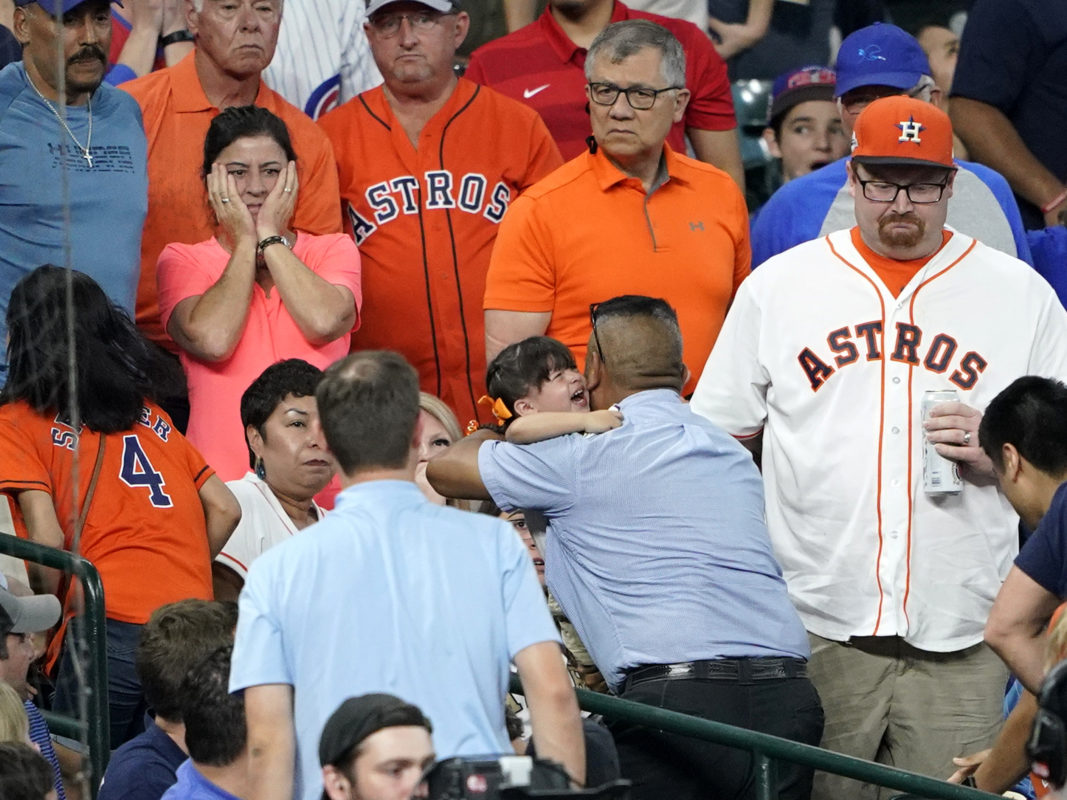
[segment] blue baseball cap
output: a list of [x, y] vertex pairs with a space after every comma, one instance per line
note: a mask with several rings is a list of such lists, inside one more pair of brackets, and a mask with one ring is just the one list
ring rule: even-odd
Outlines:
[[[44, 10], [52, 16], [62, 15], [67, 13], [88, 0], [14, 0], [15, 5], [19, 7], [23, 7], [35, 2]], [[121, 0], [112, 0], [122, 7]]]
[[888, 86], [904, 90], [910, 89], [917, 85], [922, 77], [931, 73], [928, 59], [916, 39], [897, 26], [887, 23], [876, 23], [870, 26], [857, 30], [844, 39], [839, 49], [836, 64], [836, 94], [839, 98], [853, 89], [869, 86]]

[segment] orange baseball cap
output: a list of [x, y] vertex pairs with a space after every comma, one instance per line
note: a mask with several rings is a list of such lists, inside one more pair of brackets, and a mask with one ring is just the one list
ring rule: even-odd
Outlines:
[[910, 164], [954, 168], [952, 127], [948, 116], [935, 106], [922, 100], [905, 96], [892, 96], [875, 100], [862, 111], [855, 124], [853, 138], [852, 158], [868, 164]]

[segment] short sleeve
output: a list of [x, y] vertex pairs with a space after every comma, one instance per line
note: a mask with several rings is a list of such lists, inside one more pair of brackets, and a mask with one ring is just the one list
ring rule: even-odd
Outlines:
[[293, 685], [294, 679], [289, 673], [285, 660], [283, 636], [280, 624], [271, 607], [271, 574], [261, 562], [258, 569], [250, 570], [244, 587], [239, 598], [239, 613], [231, 669], [229, 688], [232, 693], [253, 686], [269, 684], [284, 684]]
[[483, 306], [486, 309], [532, 312], [551, 312], [554, 306], [556, 280], [553, 266], [556, 262], [551, 227], [543, 217], [542, 201], [521, 195], [513, 202], [501, 223], [492, 253], [486, 279], [486, 289]]
[[0, 408], [0, 492], [11, 493], [23, 490], [38, 490], [53, 494], [53, 485], [48, 467], [41, 459], [36, 440], [38, 434], [34, 429], [44, 423], [24, 407], [12, 404]]
[[766, 396], [769, 380], [759, 361], [759, 346], [762, 312], [753, 295], [750, 281], [743, 284], [737, 294], [710, 355], [705, 365], [691, 401], [691, 409], [737, 437], [753, 436], [762, 429], [766, 416]]
[[498, 441], [487, 441], [479, 448], [478, 463], [483, 483], [494, 501], [503, 509], [532, 508], [543, 512], [550, 517], [567, 511], [572, 507], [576, 483], [577, 445], [579, 437], [576, 433], [528, 445], [519, 445]]
[[165, 329], [176, 305], [187, 298], [201, 295], [214, 285], [220, 276], [214, 270], [205, 268], [196, 255], [210, 255], [204, 247], [174, 243], [166, 246], [160, 254], [157, 264], [158, 297], [161, 323]]
[[1037, 528], [1023, 546], [1014, 563], [1023, 572], [1046, 590], [1060, 598], [1067, 597], [1067, 575], [1062, 566], [1065, 562], [1065, 539], [1067, 531], [1067, 493], [1062, 487], [1057, 493], [1049, 510], [1042, 519]]
[[737, 127], [732, 95], [726, 64], [715, 50], [710, 39], [692, 24], [686, 24], [684, 42], [687, 64], [687, 82], [691, 97], [685, 113], [685, 126], [689, 128], [718, 131], [731, 130]]
[[547, 641], [560, 642], [559, 634], [553, 622], [532, 562], [516, 532], [508, 526], [509, 530], [503, 532], [500, 538], [501, 563], [503, 568], [503, 593], [509, 658], [514, 659], [517, 653], [529, 646]]
[[332, 284], [345, 287], [351, 291], [355, 300], [356, 318], [355, 330], [361, 321], [362, 293], [361, 257], [355, 243], [349, 236], [341, 234], [314, 237], [306, 253], [302, 255], [305, 264], [320, 277]]

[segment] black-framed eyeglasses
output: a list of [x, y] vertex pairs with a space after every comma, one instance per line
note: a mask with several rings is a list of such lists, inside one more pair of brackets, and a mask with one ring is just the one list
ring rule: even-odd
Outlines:
[[390, 38], [398, 34], [402, 22], [405, 18], [415, 33], [425, 33], [437, 26], [442, 18], [456, 12], [444, 13], [430, 10], [408, 13], [397, 13], [377, 14], [368, 20], [372, 27], [383, 37]]
[[599, 338], [597, 328], [597, 314], [601, 303], [597, 302], [589, 304], [589, 309], [592, 332], [601, 363], [606, 363], [602, 347]]
[[633, 87], [623, 88], [610, 83], [597, 82], [588, 84], [589, 95], [592, 101], [600, 105], [607, 106], [614, 105], [620, 93], [625, 94], [629, 106], [636, 110], [647, 110], [652, 108], [661, 93], [683, 89], [685, 86], [672, 86], [661, 89], [652, 89], [644, 87]]
[[911, 203], [918, 205], [931, 204], [939, 202], [947, 185], [947, 181], [939, 183], [927, 182], [922, 182], [907, 184], [901, 184], [880, 180], [865, 180], [856, 178], [862, 187], [863, 196], [868, 200], [883, 203], [891, 203], [895, 201], [899, 193], [903, 190]]

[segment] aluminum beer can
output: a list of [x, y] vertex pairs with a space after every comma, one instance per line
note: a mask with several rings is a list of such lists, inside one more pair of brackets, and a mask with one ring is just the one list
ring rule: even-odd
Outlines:
[[[923, 444], [923, 488], [928, 495], [959, 493], [962, 489], [962, 482], [956, 462], [942, 456], [937, 451], [934, 444], [927, 439], [924, 430]], [[924, 392], [922, 403], [922, 421], [926, 422], [932, 408], [940, 403], [958, 401], [959, 397], [957, 390], [929, 390]]]

